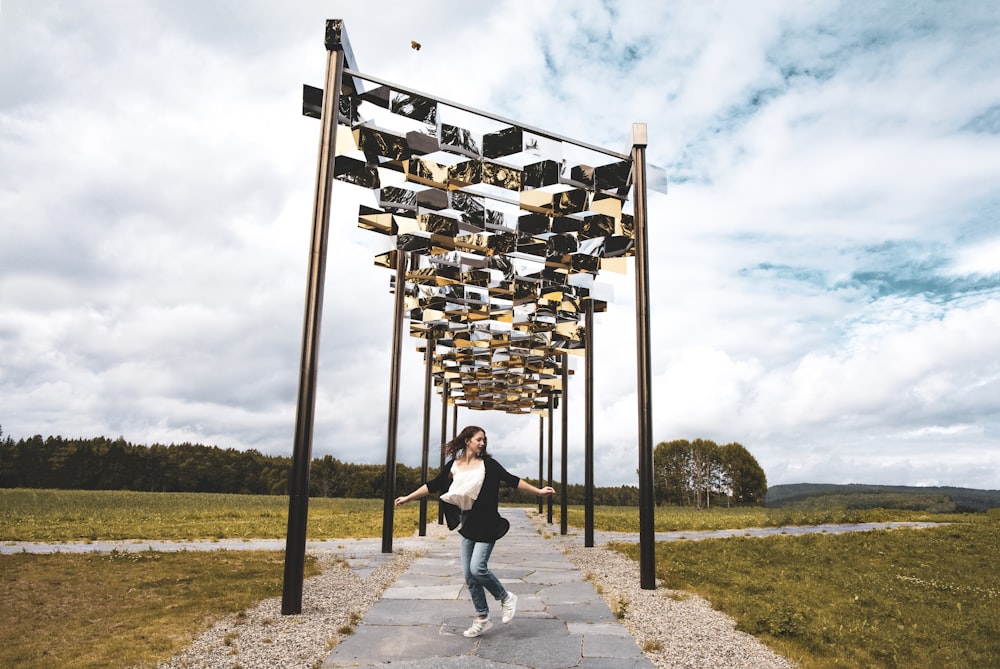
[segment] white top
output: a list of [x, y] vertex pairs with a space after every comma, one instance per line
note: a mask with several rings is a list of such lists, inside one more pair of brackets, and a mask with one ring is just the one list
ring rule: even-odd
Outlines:
[[447, 492], [440, 495], [440, 500], [456, 506], [463, 511], [470, 510], [482, 487], [485, 477], [485, 466], [482, 460], [479, 460], [469, 468], [457, 468], [457, 463], [452, 465], [452, 481]]

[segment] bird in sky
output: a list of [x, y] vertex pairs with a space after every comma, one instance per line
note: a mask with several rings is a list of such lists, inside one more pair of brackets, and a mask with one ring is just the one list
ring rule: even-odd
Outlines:
[[415, 50], [419, 51], [421, 47], [421, 45], [419, 42], [411, 40], [411, 48]]

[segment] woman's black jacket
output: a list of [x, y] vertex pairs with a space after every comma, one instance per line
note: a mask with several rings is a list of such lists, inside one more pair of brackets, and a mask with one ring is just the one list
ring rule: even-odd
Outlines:
[[[509, 522], [500, 515], [498, 510], [500, 482], [516, 488], [521, 478], [508, 472], [495, 460], [490, 456], [484, 456], [485, 476], [482, 488], [472, 507], [466, 514], [459, 532], [462, 536], [473, 541], [492, 543], [502, 537], [509, 528]], [[451, 483], [451, 470], [454, 460], [449, 460], [435, 478], [426, 482], [429, 492], [443, 493], [447, 491]], [[458, 526], [461, 512], [456, 506], [442, 502], [444, 513], [448, 527], [451, 531]]]

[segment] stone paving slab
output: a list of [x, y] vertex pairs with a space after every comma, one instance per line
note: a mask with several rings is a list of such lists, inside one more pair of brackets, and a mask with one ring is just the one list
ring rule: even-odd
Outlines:
[[477, 638], [465, 638], [462, 633], [476, 616], [461, 571], [458, 534], [453, 533], [445, 540], [424, 538], [424, 543], [407, 543], [410, 550], [425, 551], [382, 595], [355, 628], [355, 632], [334, 648], [322, 665], [322, 669], [391, 667], [395, 669], [484, 669], [491, 668], [514, 669], [650, 669], [654, 667], [594, 589], [562, 553], [560, 542], [545, 539], [534, 529], [522, 508], [501, 510], [511, 523], [511, 530], [495, 547], [489, 564], [506, 587], [519, 596], [516, 618], [507, 625], [501, 624], [499, 606], [488, 594], [494, 626]]

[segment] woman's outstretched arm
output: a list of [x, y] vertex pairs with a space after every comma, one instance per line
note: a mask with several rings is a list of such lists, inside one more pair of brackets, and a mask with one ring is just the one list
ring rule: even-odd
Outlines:
[[553, 487], [547, 486], [539, 488], [529, 483], [524, 479], [521, 479], [517, 485], [517, 489], [534, 495], [543, 496], [554, 495], [555, 491]]
[[429, 490], [426, 484], [424, 484], [409, 494], [404, 496], [397, 497], [394, 502], [397, 507], [407, 502], [427, 496], [429, 494]]

